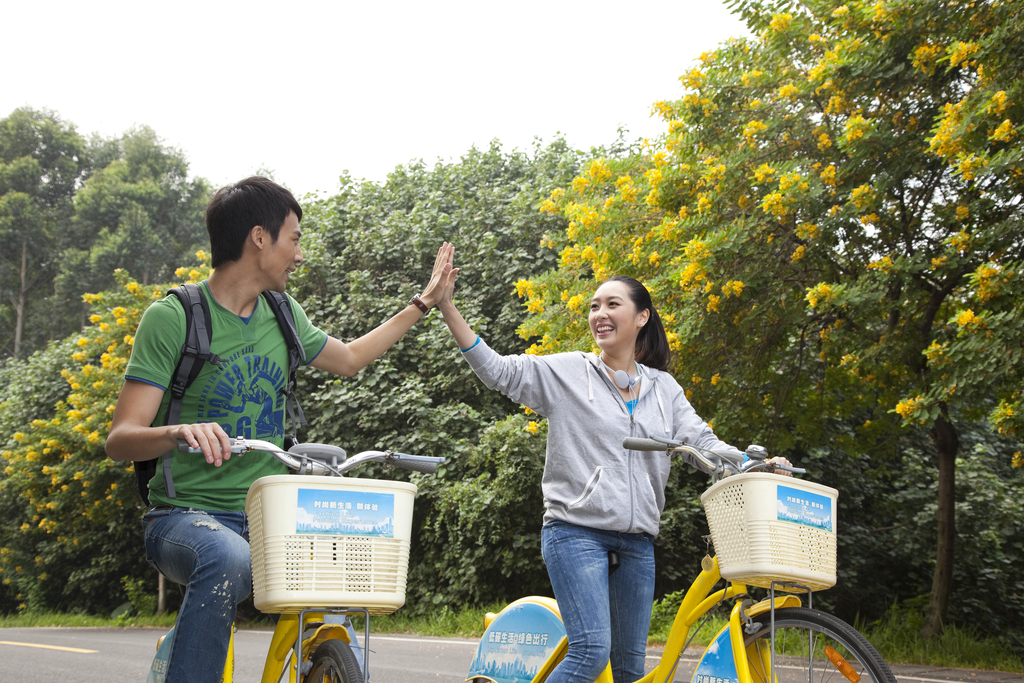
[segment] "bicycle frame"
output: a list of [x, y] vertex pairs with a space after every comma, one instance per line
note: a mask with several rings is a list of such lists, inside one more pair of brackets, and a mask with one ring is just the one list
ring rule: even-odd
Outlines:
[[[664, 651], [656, 668], [635, 683], [666, 683], [672, 680], [693, 626], [713, 608], [725, 600], [748, 594], [749, 589], [745, 584], [730, 583], [724, 588], [711, 592], [721, 578], [717, 557], [710, 570], [702, 570], [686, 592], [674, 619]], [[719, 634], [719, 638], [727, 632], [739, 683], [754, 683], [750, 671], [750, 660], [756, 658], [763, 670], [771, 670], [771, 662], [766, 653], [759, 651], [756, 644], [744, 646], [744, 625], [750, 618], [772, 610], [773, 604], [767, 600], [751, 605], [749, 601], [739, 601], [732, 609], [728, 624]], [[544, 681], [566, 654], [568, 647], [567, 639], [563, 636], [531, 679], [536, 683]], [[508, 606], [506, 610], [528, 604], [542, 606], [560, 618], [560, 613], [554, 599], [540, 597], [521, 598]], [[774, 609], [801, 606], [801, 600], [792, 594], [774, 598]], [[610, 664], [594, 683], [613, 683]], [[484, 627], [490, 626], [499, 615], [488, 615]]]

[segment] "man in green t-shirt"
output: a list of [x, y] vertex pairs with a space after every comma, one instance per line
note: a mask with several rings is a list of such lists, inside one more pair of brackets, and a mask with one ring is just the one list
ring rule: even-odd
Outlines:
[[[283, 444], [285, 418], [282, 390], [288, 378], [288, 348], [273, 312], [259, 294], [265, 290], [284, 291], [290, 275], [302, 261], [300, 245], [302, 209], [289, 191], [266, 178], [252, 177], [218, 191], [207, 206], [206, 223], [211, 243], [213, 273], [201, 285], [211, 310], [211, 352], [227, 361], [219, 366], [208, 362], [183, 397], [180, 424], [165, 425], [170, 385], [185, 339], [185, 313], [174, 295], [153, 303], [141, 320], [106, 444], [107, 455], [117, 461], [154, 459], [175, 448], [180, 438], [204, 455], [177, 454], [170, 460], [175, 496], [169, 496], [160, 467], [149, 485], [151, 507], [143, 519], [147, 558], [166, 576], [187, 587], [174, 630], [166, 683], [220, 681], [236, 607], [252, 590], [244, 501], [249, 485], [259, 477], [285, 471], [270, 454], [255, 452], [231, 458], [230, 439], [238, 435]], [[438, 301], [452, 276], [453, 247], [445, 242], [439, 250], [429, 284], [402, 311], [366, 335], [346, 344], [313, 326], [293, 298], [291, 304], [300, 341], [310, 366], [350, 377], [384, 353]]]

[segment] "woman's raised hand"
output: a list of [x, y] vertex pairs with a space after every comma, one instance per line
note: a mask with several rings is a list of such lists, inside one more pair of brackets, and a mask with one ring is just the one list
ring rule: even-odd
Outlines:
[[445, 241], [438, 251], [430, 279], [419, 298], [429, 307], [435, 306], [443, 299], [445, 291], [449, 284], [449, 279], [454, 284], [453, 258], [454, 252], [454, 245]]

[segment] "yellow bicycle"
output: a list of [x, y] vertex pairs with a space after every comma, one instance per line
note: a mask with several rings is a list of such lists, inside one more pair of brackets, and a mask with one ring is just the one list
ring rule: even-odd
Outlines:
[[[265, 662], [261, 683], [272, 683], [286, 679], [292, 683], [328, 682], [361, 683], [369, 682], [369, 616], [392, 613], [404, 604], [412, 524], [412, 512], [417, 486], [405, 482], [346, 477], [342, 474], [369, 462], [431, 474], [445, 459], [382, 451], [366, 451], [350, 457], [340, 448], [325, 444], [298, 444], [286, 451], [266, 441], [238, 438], [232, 443], [233, 454], [256, 450], [271, 454], [287, 466], [294, 474], [263, 477], [253, 483], [246, 498], [255, 606], [263, 612], [279, 616]], [[163, 683], [172, 638], [162, 637], [146, 683]], [[233, 682], [234, 655], [233, 635], [221, 683]], [[366, 616], [361, 647], [349, 616]], [[179, 451], [196, 452], [180, 441]]]
[[[695, 683], [831, 683], [839, 681], [897, 683], [881, 655], [858, 631], [838, 618], [812, 608], [812, 592], [830, 587], [836, 583], [836, 490], [808, 481], [771, 474], [776, 468], [803, 471], [769, 463], [765, 448], [748, 446], [746, 460], [727, 453], [716, 453], [670, 440], [627, 438], [622, 444], [626, 449], [679, 455], [690, 465], [712, 476], [713, 485], [701, 496], [717, 555], [703, 558], [702, 570], [685, 593], [658, 665], [636, 683], [667, 683], [673, 680], [684, 650], [698, 629], [693, 627], [723, 601], [734, 600], [729, 619], [701, 656], [691, 680]], [[556, 601], [543, 597], [525, 597], [510, 604], [499, 613], [486, 615], [485, 629], [466, 680], [478, 683], [542, 683], [566, 654], [568, 646]], [[768, 588], [768, 596], [759, 602], [751, 599], [749, 586]], [[610, 665], [596, 681], [613, 683]], [[795, 592], [807, 595], [807, 608]], [[726, 587], [715, 588], [724, 577]]]

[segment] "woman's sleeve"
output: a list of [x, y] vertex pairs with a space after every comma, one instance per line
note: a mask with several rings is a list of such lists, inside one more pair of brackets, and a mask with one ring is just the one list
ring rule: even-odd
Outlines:
[[471, 348], [462, 353], [473, 370], [488, 388], [500, 391], [516, 402], [527, 407], [543, 416], [548, 416], [550, 408], [557, 399], [561, 385], [555, 376], [550, 357], [527, 355], [501, 356], [487, 345], [483, 340], [479, 339]]

